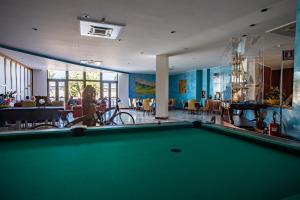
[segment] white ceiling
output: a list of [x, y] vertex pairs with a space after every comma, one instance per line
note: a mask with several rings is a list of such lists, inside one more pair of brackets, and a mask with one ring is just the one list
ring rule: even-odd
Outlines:
[[[8, 45], [65, 59], [77, 61], [82, 60], [102, 60], [104, 65], [113, 69], [131, 72], [155, 72], [155, 55], [164, 54], [170, 54], [170, 66], [174, 67], [174, 71], [183, 71], [191, 69], [221, 65], [227, 65], [229, 61], [227, 55], [228, 47], [231, 37], [238, 37], [244, 34], [250, 35], [261, 35], [268, 30], [295, 20], [296, 10], [296, 0], [180, 0], [62, 0], [1, 0], [0, 13], [0, 44]], [[120, 37], [122, 41], [80, 36], [78, 17], [88, 14], [91, 18], [98, 20], [105, 16], [107, 21], [126, 25]], [[293, 38], [266, 34], [256, 48], [264, 46], [266, 65], [278, 66], [280, 62], [280, 49], [285, 48], [293, 48]], [[30, 66], [41, 69], [52, 68], [64, 68], [67, 64], [58, 64], [57, 62], [0, 49], [0, 51], [10, 55]], [[270, 8], [269, 12], [261, 13], [261, 8]], [[258, 24], [254, 27], [248, 27], [253, 23]], [[171, 30], [175, 30], [176, 34], [171, 34]], [[37, 31], [31, 30], [38, 27]], [[280, 48], [275, 45], [281, 44]]]

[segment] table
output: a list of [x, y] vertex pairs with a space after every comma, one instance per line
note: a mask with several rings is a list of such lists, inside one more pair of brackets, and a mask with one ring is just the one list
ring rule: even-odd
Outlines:
[[203, 125], [195, 129], [191, 123], [170, 123], [158, 125], [138, 125], [126, 127], [102, 128], [88, 128], [84, 137], [72, 136], [72, 132], [68, 129], [25, 132], [17, 132], [13, 134], [0, 134], [0, 186], [1, 190], [0, 198], [13, 200], [34, 199], [50, 200], [57, 199], [105, 199], [121, 200], [159, 199], [170, 200], [185, 199], [280, 199], [300, 194], [300, 150], [299, 143], [269, 136], [229, 129], [213, 125]]
[[234, 124], [233, 115], [233, 110], [241, 110], [240, 115], [241, 117], [243, 114], [245, 109], [246, 110], [253, 110], [255, 115], [256, 120], [257, 119], [260, 109], [265, 108], [267, 108], [267, 105], [263, 104], [253, 103], [246, 102], [238, 103], [222, 102], [221, 107], [221, 117], [223, 118], [225, 112], [227, 109], [229, 113], [229, 120], [231, 124]]
[[64, 110], [64, 106], [57, 106], [59, 107], [53, 106], [48, 106], [44, 107], [18, 107], [4, 108], [0, 109], [0, 122], [2, 123], [6, 121], [15, 124], [15, 123], [19, 124], [18, 122], [38, 122], [48, 121], [50, 122], [59, 120], [60, 116], [59, 110]]

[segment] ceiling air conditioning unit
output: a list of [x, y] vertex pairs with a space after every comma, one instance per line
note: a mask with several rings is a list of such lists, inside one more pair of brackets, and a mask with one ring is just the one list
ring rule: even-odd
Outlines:
[[101, 22], [97, 22], [80, 20], [80, 33], [82, 36], [97, 37], [105, 38], [110, 39], [117, 39], [120, 34], [120, 33], [124, 26], [123, 25], [119, 25]]
[[91, 26], [89, 31], [88, 34], [91, 35], [98, 36], [107, 37], [111, 37], [113, 30], [112, 28], [96, 27], [98, 26]]

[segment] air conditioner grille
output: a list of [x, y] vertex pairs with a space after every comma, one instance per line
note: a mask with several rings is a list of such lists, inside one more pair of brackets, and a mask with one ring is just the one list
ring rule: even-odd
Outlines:
[[117, 38], [119, 35], [124, 26], [120, 25], [111, 24], [107, 23], [103, 23], [87, 21], [80, 20], [80, 33], [82, 36], [99, 37], [110, 39], [117, 39]]

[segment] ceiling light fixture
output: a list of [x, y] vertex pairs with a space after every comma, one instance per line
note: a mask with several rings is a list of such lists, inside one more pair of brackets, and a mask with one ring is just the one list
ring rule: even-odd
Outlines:
[[99, 61], [89, 60], [80, 60], [80, 63], [85, 64], [91, 65], [100, 66], [102, 65], [103, 61]]

